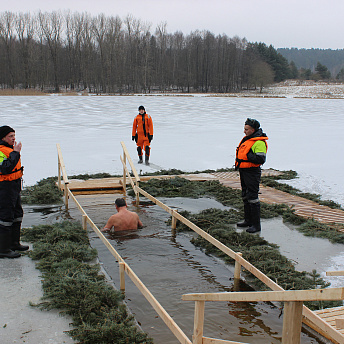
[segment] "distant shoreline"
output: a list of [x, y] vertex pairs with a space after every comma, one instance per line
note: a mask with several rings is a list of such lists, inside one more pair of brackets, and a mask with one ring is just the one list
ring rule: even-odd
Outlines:
[[312, 99], [344, 99], [344, 83], [334, 82], [314, 81], [308, 80], [304, 81], [298, 80], [286, 80], [286, 81], [263, 88], [262, 93], [258, 89], [238, 92], [234, 93], [179, 93], [171, 92], [147, 93], [109, 94], [99, 94], [89, 93], [86, 91], [62, 91], [59, 93], [48, 93], [33, 89], [0, 89], [0, 96], [164, 96], [187, 97], [201, 96], [204, 97], [223, 97], [246, 98], [289, 98]]

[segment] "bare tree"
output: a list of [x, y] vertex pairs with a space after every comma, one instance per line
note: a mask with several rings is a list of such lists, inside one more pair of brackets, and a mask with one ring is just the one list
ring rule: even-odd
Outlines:
[[5, 11], [7, 12], [2, 13], [0, 17], [0, 37], [5, 49], [5, 56], [6, 64], [8, 69], [9, 77], [9, 84], [11, 88], [15, 88], [15, 73], [13, 65], [15, 57], [14, 58], [15, 49], [14, 45], [16, 40], [14, 32], [15, 20], [15, 14], [11, 12]]
[[63, 20], [60, 12], [55, 12], [50, 13], [45, 13], [39, 12], [38, 17], [39, 21], [39, 25], [43, 39], [45, 40], [48, 46], [50, 54], [53, 67], [53, 71], [55, 92], [59, 92], [59, 64], [58, 66], [59, 49], [61, 46], [61, 36], [63, 28]]
[[32, 84], [32, 69], [33, 61], [34, 39], [36, 28], [34, 19], [31, 17], [30, 13], [19, 13], [16, 19], [16, 30], [18, 38], [20, 45], [20, 61], [23, 67], [23, 80], [24, 88], [29, 88]]

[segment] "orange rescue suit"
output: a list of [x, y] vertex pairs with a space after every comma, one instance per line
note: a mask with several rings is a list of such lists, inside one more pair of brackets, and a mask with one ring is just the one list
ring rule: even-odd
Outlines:
[[144, 151], [146, 146], [150, 146], [149, 136], [153, 136], [153, 122], [151, 116], [146, 113], [142, 114], [138, 114], [135, 118], [133, 122], [132, 136], [136, 136], [137, 133], [137, 140], [136, 142], [138, 147], [141, 147]]
[[[14, 169], [10, 174], [4, 174], [0, 173], [0, 182], [5, 181], [11, 181], [19, 179], [23, 176], [23, 169], [21, 165], [21, 160], [20, 158]], [[5, 154], [8, 159], [10, 154], [13, 150], [14, 149], [3, 145], [0, 145], [0, 151], [4, 154]]]
[[267, 142], [265, 141], [269, 138], [265, 136], [263, 137], [254, 137], [244, 141], [244, 139], [242, 140], [237, 148], [236, 153], [236, 158], [235, 165], [236, 169], [241, 168], [245, 168], [258, 167], [262, 164], [255, 164], [251, 162], [248, 161], [247, 155], [250, 150], [256, 141], [262, 141], [266, 144], [266, 148], [268, 148]]

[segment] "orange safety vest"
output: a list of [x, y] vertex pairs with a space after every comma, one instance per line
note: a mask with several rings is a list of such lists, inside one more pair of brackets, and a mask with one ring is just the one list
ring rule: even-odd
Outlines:
[[[19, 159], [19, 160], [15, 167], [13, 171], [8, 174], [4, 174], [0, 173], [0, 182], [3, 181], [11, 181], [19, 179], [23, 176], [23, 168], [21, 165], [21, 159]], [[8, 159], [10, 154], [13, 150], [14, 149], [3, 145], [0, 145], [0, 151], [5, 154]]]
[[255, 164], [251, 162], [248, 161], [247, 155], [250, 150], [256, 141], [264, 141], [264, 144], [265, 142], [267, 149], [268, 147], [266, 140], [269, 138], [265, 136], [266, 137], [254, 137], [247, 140], [243, 142], [243, 140], [242, 140], [237, 148], [236, 152], [236, 156], [235, 167], [238, 168], [243, 168], [258, 167], [262, 164]]
[[136, 131], [139, 136], [144, 136], [148, 137], [148, 135], [153, 135], [153, 122], [151, 116], [146, 113], [144, 115], [144, 123], [143, 123], [141, 114], [138, 114], [135, 118], [133, 123], [132, 136], [136, 136]]

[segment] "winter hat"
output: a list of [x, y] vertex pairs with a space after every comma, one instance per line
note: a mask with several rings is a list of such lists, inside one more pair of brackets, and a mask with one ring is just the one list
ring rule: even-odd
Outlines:
[[256, 119], [248, 118], [247, 119], [245, 123], [245, 125], [248, 125], [252, 127], [253, 129], [258, 130], [260, 126], [259, 120], [258, 122]]
[[139, 110], [144, 110], [145, 112], [145, 110], [144, 106], [140, 105], [142, 106], [139, 106], [138, 110], [141, 111]]
[[9, 126], [8, 126], [5, 125], [0, 127], [0, 140], [5, 137], [5, 136], [11, 132], [15, 132], [15, 130]]

